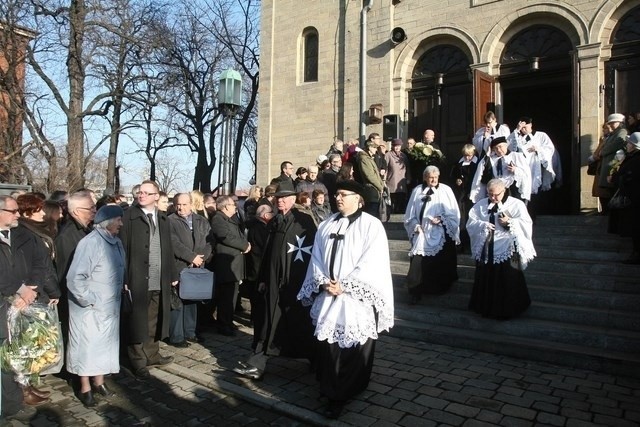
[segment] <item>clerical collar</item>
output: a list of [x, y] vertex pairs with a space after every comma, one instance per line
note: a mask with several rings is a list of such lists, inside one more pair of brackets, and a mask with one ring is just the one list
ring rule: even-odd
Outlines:
[[346, 216], [346, 217], [340, 214], [334, 218], [334, 221], [338, 221], [343, 218], [347, 218], [349, 222], [349, 225], [353, 223], [356, 220], [362, 215], [362, 209], [359, 208], [357, 211], [350, 215]]
[[425, 183], [423, 183], [422, 186], [422, 192], [426, 191], [424, 190], [428, 188], [434, 188], [432, 189], [437, 190], [439, 187], [439, 183], [434, 187], [430, 187]]
[[491, 210], [496, 204], [501, 208], [507, 200], [509, 196], [505, 193], [503, 196], [502, 200], [496, 203], [491, 202], [490, 198], [489, 200], [488, 198], [488, 209]]

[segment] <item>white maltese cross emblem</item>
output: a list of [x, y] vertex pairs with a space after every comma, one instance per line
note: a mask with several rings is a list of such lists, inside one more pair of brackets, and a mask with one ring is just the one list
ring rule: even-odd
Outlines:
[[289, 248], [287, 252], [288, 253], [296, 252], [295, 259], [294, 257], [294, 262], [300, 260], [298, 261], [304, 262], [303, 253], [311, 254], [312, 245], [308, 246], [303, 246], [305, 238], [304, 236], [297, 236], [296, 234], [296, 238], [297, 244], [295, 245], [287, 242]]

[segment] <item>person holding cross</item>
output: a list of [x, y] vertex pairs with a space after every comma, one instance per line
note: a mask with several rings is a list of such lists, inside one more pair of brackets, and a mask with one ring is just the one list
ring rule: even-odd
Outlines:
[[329, 418], [338, 418], [347, 400], [366, 389], [370, 378], [374, 359], [375, 343], [379, 333], [390, 329], [394, 323], [394, 299], [389, 256], [380, 256], [389, 253], [387, 237], [383, 225], [377, 218], [363, 211], [365, 188], [355, 181], [342, 181], [337, 183], [336, 198], [338, 212], [321, 223], [315, 237], [311, 261], [301, 289], [297, 297], [304, 306], [311, 306], [311, 317], [315, 327], [315, 336], [319, 342], [317, 365], [317, 375], [322, 393], [329, 399], [323, 415]]

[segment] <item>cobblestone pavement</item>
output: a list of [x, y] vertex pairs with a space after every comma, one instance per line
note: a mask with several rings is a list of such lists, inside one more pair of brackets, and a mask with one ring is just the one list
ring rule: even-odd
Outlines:
[[206, 343], [179, 349], [162, 344], [162, 353], [175, 356], [175, 363], [151, 370], [154, 379], [144, 382], [137, 381], [124, 372], [109, 379], [118, 396], [100, 404], [96, 409], [86, 409], [74, 398], [70, 388], [63, 381], [50, 377], [46, 379], [45, 388], [53, 388], [52, 403], [38, 407], [38, 414], [31, 424], [35, 426], [62, 425], [66, 426], [149, 425], [281, 425], [432, 426], [441, 425], [464, 426], [520, 426], [541, 425], [564, 426], [640, 426], [640, 380], [455, 348], [382, 336], [377, 343], [374, 373], [368, 389], [347, 405], [339, 421], [329, 421], [318, 413], [326, 401], [318, 392], [317, 383], [306, 362], [279, 358], [270, 359], [263, 381], [252, 381], [237, 377], [231, 370], [238, 360], [246, 360], [251, 342], [251, 329], [241, 326], [235, 338], [205, 332]]

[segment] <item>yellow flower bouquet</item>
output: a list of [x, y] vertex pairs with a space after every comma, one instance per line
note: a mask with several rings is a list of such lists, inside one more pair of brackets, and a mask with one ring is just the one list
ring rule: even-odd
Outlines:
[[12, 370], [16, 375], [16, 381], [27, 386], [30, 376], [36, 376], [60, 362], [63, 355], [63, 343], [56, 308], [45, 304], [35, 303], [21, 310], [11, 306], [8, 310], [8, 325], [9, 337], [0, 347], [0, 357], [3, 369], [7, 371]]

